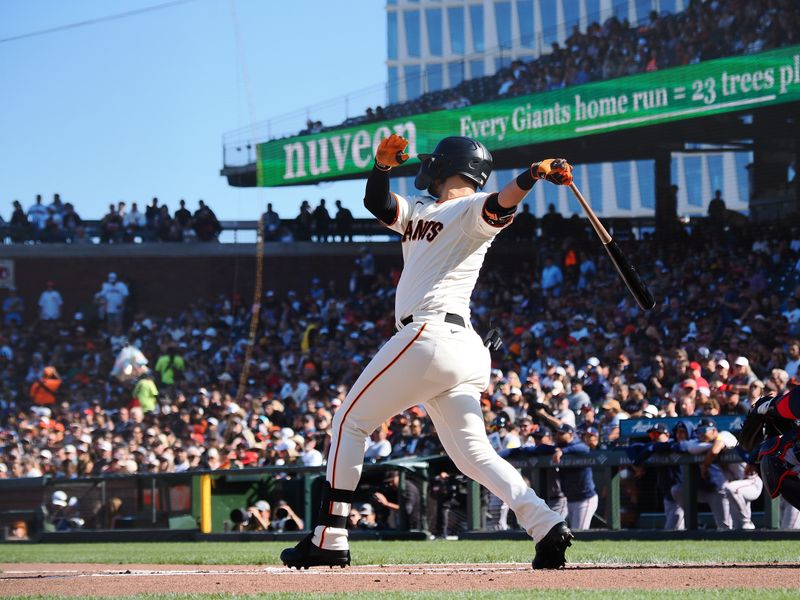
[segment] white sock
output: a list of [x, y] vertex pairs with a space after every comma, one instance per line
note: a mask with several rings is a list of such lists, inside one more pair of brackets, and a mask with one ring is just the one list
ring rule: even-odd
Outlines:
[[345, 550], [349, 549], [348, 538], [348, 533], [346, 529], [336, 528], [332, 527], [316, 526], [314, 531], [314, 535], [312, 539], [313, 544], [320, 548], [328, 550]]

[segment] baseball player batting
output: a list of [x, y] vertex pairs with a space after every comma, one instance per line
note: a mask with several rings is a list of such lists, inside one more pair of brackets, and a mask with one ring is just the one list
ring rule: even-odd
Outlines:
[[355, 490], [361, 476], [365, 438], [383, 421], [421, 402], [435, 425], [445, 450], [463, 473], [480, 483], [513, 509], [519, 522], [536, 542], [533, 568], [554, 569], [565, 565], [565, 552], [574, 537], [560, 515], [549, 508], [524, 481], [520, 474], [494, 451], [487, 438], [479, 400], [490, 376], [490, 354], [470, 322], [470, 298], [486, 253], [496, 235], [512, 221], [516, 208], [539, 178], [562, 186], [572, 182], [572, 168], [564, 159], [549, 159], [536, 163], [497, 193], [479, 193], [492, 172], [492, 156], [480, 142], [467, 137], [447, 137], [439, 142], [432, 154], [420, 154], [421, 166], [414, 185], [430, 195], [407, 199], [389, 191], [389, 171], [407, 160], [407, 139], [394, 134], [379, 143], [374, 166], [367, 180], [364, 203], [367, 209], [389, 228], [402, 235], [404, 267], [396, 292], [395, 312], [397, 333], [378, 351], [353, 386], [333, 420], [327, 471], [317, 527], [294, 547], [281, 552], [281, 559], [288, 567], [341, 566], [351, 564], [346, 523]]

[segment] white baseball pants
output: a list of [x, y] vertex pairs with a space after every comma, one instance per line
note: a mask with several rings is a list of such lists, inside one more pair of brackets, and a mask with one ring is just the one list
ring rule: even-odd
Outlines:
[[756, 475], [748, 478], [725, 482], [722, 486], [728, 497], [733, 525], [734, 529], [740, 529], [749, 525], [752, 529], [751, 506], [751, 502], [757, 499], [761, 494], [763, 487], [763, 483], [760, 477]]
[[[327, 480], [333, 488], [351, 490], [356, 488], [362, 472], [365, 437], [386, 420], [412, 406], [422, 404], [430, 416], [446, 452], [462, 472], [490, 490], [514, 511], [521, 526], [537, 541], [563, 519], [549, 508], [524, 481], [518, 471], [496, 453], [488, 441], [479, 401], [481, 392], [489, 385], [490, 357], [480, 338], [469, 325], [465, 328], [445, 322], [444, 315], [433, 315], [404, 327], [381, 348], [359, 377], [335, 415], [332, 425], [333, 437], [328, 456]], [[340, 530], [325, 537], [326, 547], [340, 548], [344, 545]], [[315, 540], [323, 538], [318, 531]]]

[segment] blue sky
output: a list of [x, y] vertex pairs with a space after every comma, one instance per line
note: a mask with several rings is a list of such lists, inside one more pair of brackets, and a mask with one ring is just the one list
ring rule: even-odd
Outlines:
[[[273, 134], [296, 132], [305, 122], [307, 106], [310, 117], [332, 124], [383, 101], [386, 72], [385, 8], [381, 0], [192, 0], [164, 9], [0, 44], [0, 215], [8, 219], [14, 198], [29, 206], [38, 192], [49, 202], [56, 191], [85, 218], [100, 218], [111, 201], [148, 203], [154, 195], [174, 209], [182, 197], [192, 209], [202, 197], [222, 219], [255, 219], [270, 201], [284, 218], [296, 215], [301, 200], [341, 199], [358, 216], [367, 216], [361, 204], [363, 181], [264, 190], [231, 188], [218, 173], [222, 165], [222, 134], [251, 124], [251, 108], [257, 123], [271, 118]], [[165, 0], [3, 0], [0, 4], [0, 39], [162, 4]]]

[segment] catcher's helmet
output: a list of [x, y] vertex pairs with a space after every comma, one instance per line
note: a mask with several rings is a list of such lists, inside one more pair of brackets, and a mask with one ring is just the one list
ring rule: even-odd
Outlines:
[[427, 190], [432, 196], [436, 195], [432, 188], [435, 181], [443, 180], [450, 176], [459, 174], [476, 183], [478, 188], [482, 188], [486, 183], [492, 171], [493, 163], [492, 156], [483, 144], [473, 138], [458, 136], [453, 136], [442, 139], [431, 154], [419, 154], [418, 157], [422, 163], [415, 180], [415, 188], [422, 190]]

